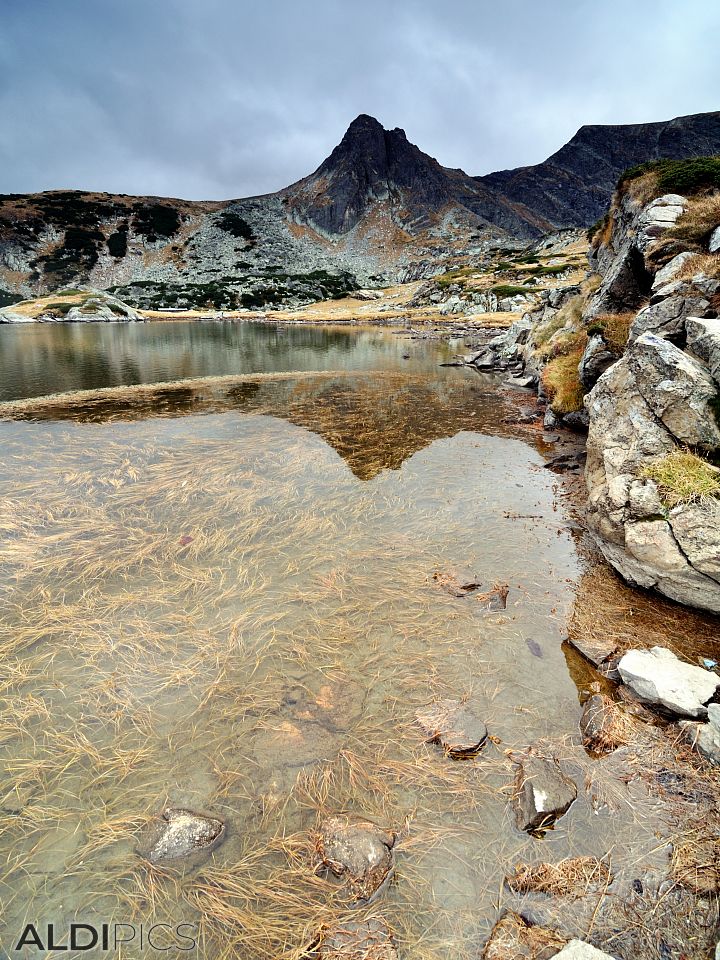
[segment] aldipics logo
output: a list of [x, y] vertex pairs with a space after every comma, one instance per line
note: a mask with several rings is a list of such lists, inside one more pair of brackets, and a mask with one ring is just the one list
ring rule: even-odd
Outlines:
[[197, 947], [197, 925], [183, 922], [175, 925], [160, 923], [149, 925], [126, 923], [102, 923], [98, 925], [87, 923], [71, 923], [68, 928], [59, 930], [54, 923], [40, 924], [30, 923], [26, 925], [14, 946], [14, 951], [23, 951], [23, 956], [27, 956], [29, 951], [45, 952], [56, 951], [83, 951], [98, 950], [110, 952], [125, 948], [141, 951], [156, 951], [160, 953], [171, 951], [191, 951]]

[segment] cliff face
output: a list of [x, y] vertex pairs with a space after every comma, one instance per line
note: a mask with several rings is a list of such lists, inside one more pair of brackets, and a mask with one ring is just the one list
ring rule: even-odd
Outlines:
[[605, 211], [618, 174], [631, 165], [660, 156], [679, 157], [720, 153], [720, 112], [655, 124], [584, 128], [544, 164], [477, 177], [445, 167], [410, 143], [402, 129], [387, 130], [366, 114], [353, 121], [339, 145], [313, 174], [274, 195], [222, 202], [193, 202], [163, 198], [118, 196], [70, 191], [0, 197], [0, 303], [79, 284], [112, 290], [132, 304], [145, 307], [198, 305], [222, 308], [294, 305], [341, 293], [356, 286], [433, 275], [450, 257], [480, 255], [489, 241], [504, 238], [532, 239], [560, 227], [590, 225]]

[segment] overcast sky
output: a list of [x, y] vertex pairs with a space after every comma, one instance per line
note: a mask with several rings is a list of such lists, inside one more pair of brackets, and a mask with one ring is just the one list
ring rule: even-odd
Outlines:
[[541, 161], [562, 145], [584, 123], [645, 122], [720, 108], [720, 2], [713, 0], [455, 0], [229, 0], [2, 0], [0, 7], [0, 193], [71, 188], [216, 200], [273, 191], [311, 172], [333, 148], [354, 116], [368, 112], [388, 127], [404, 127], [410, 140], [445, 164], [474, 174]]

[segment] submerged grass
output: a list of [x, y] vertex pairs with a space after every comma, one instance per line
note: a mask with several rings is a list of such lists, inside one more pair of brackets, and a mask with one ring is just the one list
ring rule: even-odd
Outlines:
[[[467, 433], [448, 450], [444, 436], [483, 423], [500, 433], [504, 409], [489, 419], [473, 382], [419, 392], [397, 377], [343, 391], [322, 379], [298, 381], [287, 395], [253, 395], [253, 413], [283, 412], [316, 436], [265, 416], [117, 423], [35, 423], [20, 442], [8, 434], [1, 486], [0, 604], [0, 850], [6, 862], [0, 889], [0, 909], [11, 928], [71, 911], [79, 918], [95, 910], [107, 919], [198, 923], [203, 957], [267, 960], [305, 957], [322, 927], [350, 915], [347, 887], [317, 868], [312, 837], [326, 815], [355, 812], [398, 831], [397, 875], [379, 904], [352, 910], [353, 918], [381, 909], [405, 954], [415, 960], [476, 959], [496, 915], [507, 865], [529, 857], [533, 841], [513, 831], [507, 804], [516, 752], [543, 735], [562, 732], [566, 758], [591, 780], [575, 745], [577, 700], [559, 654], [573, 568], [542, 469], [521, 489], [513, 486], [529, 455], [520, 445]], [[168, 803], [217, 812], [228, 820], [227, 840], [202, 864], [152, 866], [138, 854], [147, 827]], [[425, 739], [414, 718], [417, 709], [441, 696], [477, 703], [492, 735], [476, 759], [451, 761]], [[552, 837], [560, 857], [604, 855], [617, 834], [645, 825], [647, 810], [630, 808], [620, 783], [605, 790], [614, 815], [604, 818], [581, 808]], [[509, 583], [508, 609], [495, 615], [438, 589], [431, 574], [469, 563], [487, 590], [500, 575]], [[525, 638], [531, 634], [544, 644], [545, 658], [528, 663]], [[418, 449], [424, 453], [397, 474], [388, 471]], [[208, 401], [211, 410], [228, 409], [225, 393]], [[411, 436], [398, 452], [393, 424]], [[525, 497], [512, 520], [501, 509]], [[548, 715], [548, 689], [561, 707]], [[541, 558], [528, 568], [527, 545]]]

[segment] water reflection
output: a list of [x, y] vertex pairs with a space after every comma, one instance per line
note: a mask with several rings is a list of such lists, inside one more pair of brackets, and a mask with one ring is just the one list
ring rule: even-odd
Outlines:
[[[451, 349], [440, 344], [432, 351], [408, 348], [408, 342], [383, 328], [294, 325], [248, 322], [207, 321], [197, 322], [176, 322], [0, 325], [0, 401], [67, 391], [254, 372], [384, 368], [432, 371]], [[410, 351], [408, 361], [402, 356]]]

